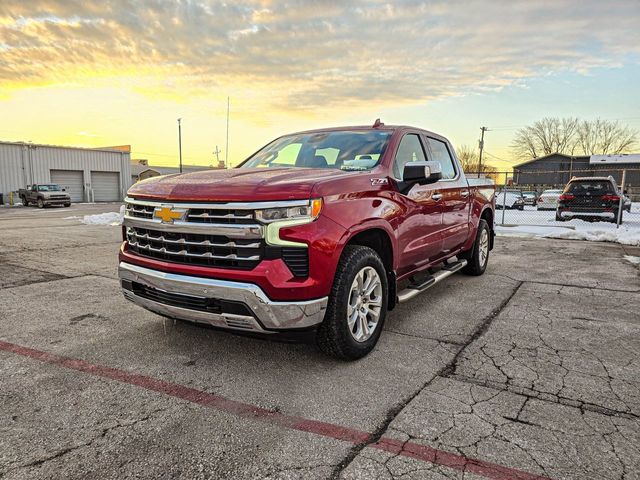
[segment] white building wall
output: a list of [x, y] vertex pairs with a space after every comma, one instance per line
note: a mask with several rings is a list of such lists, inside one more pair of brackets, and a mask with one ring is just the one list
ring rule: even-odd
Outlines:
[[131, 175], [130, 154], [125, 152], [64, 147], [55, 147], [43, 145], [0, 143], [0, 193], [4, 194], [6, 203], [9, 192], [24, 188], [29, 184], [50, 182], [50, 170], [78, 170], [83, 172], [85, 193], [85, 201], [93, 201], [93, 188], [91, 184], [91, 171], [114, 172], [119, 172], [121, 196], [123, 199], [131, 183]]

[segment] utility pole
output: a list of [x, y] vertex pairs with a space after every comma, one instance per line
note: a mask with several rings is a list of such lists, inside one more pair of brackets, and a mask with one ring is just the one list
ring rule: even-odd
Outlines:
[[483, 126], [482, 128], [481, 126], [481, 138], [479, 142], [479, 166], [478, 171], [479, 169], [479, 175], [482, 171], [482, 157], [484, 146], [484, 133], [489, 130], [488, 128]]
[[219, 153], [221, 153], [221, 152], [218, 147], [218, 145], [216, 145], [216, 149], [213, 152], [213, 153], [216, 157], [217, 161], [217, 167], [221, 167], [221, 161], [220, 163]]
[[228, 163], [229, 141], [229, 123], [230, 103], [230, 99], [231, 98], [227, 97], [227, 108], [226, 129], [226, 137], [225, 158], [225, 168], [228, 168]]
[[179, 143], [179, 170], [181, 174], [183, 170], [182, 160], [182, 156], [181, 137], [181, 118], [176, 119], [178, 123]]

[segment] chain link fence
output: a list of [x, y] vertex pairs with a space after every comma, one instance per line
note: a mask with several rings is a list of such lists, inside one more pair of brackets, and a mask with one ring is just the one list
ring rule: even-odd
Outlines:
[[[479, 173], [475, 172], [465, 173], [470, 178], [492, 178], [496, 185], [496, 224], [504, 226], [518, 226], [584, 228], [591, 225], [601, 228], [636, 228], [640, 230], [640, 183], [636, 182], [640, 175], [640, 168], [620, 170], [606, 170], [606, 176], [592, 170], [552, 171], [538, 170], [526, 173], [508, 171]], [[610, 177], [616, 186], [612, 192], [603, 185], [599, 188], [582, 189], [576, 192], [577, 187], [567, 187], [568, 181], [560, 180], [590, 177]], [[599, 187], [597, 183], [582, 181], [583, 185]]]

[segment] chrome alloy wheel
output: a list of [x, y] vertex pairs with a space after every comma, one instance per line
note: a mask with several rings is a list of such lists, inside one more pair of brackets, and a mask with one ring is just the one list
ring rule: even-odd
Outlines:
[[489, 250], [489, 237], [488, 233], [486, 229], [482, 229], [479, 242], [479, 256], [480, 266], [483, 267], [486, 263], [488, 258]]
[[357, 273], [352, 284], [347, 309], [347, 318], [349, 331], [354, 339], [358, 342], [364, 342], [370, 338], [376, 330], [379, 320], [382, 304], [382, 283], [378, 273], [373, 267], [364, 267]]

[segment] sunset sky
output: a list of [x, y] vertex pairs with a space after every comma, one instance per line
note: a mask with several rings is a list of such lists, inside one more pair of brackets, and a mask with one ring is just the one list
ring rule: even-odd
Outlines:
[[275, 136], [288, 132], [324, 126], [372, 123], [379, 116], [387, 124], [409, 124], [430, 129], [449, 137], [456, 144], [476, 145], [481, 125], [491, 128], [485, 137], [489, 162], [504, 168], [514, 163], [508, 147], [517, 128], [545, 116], [616, 119], [640, 130], [640, 1], [481, 1], [383, 2], [160, 1], [1, 0], [0, 11], [0, 140], [85, 146], [132, 144], [134, 158], [145, 158], [158, 165], [177, 164], [177, 117], [183, 117], [183, 153], [185, 163], [212, 164], [215, 145], [224, 150], [226, 97], [231, 96], [230, 162], [234, 165]]

